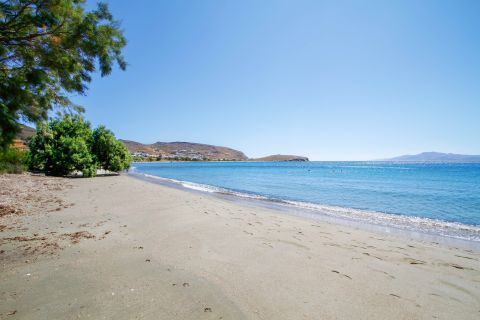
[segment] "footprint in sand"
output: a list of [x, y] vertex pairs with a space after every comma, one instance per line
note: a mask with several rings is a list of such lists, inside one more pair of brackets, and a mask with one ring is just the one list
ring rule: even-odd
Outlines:
[[376, 272], [377, 272], [381, 273], [385, 275], [389, 278], [391, 279], [395, 279], [395, 277], [387, 272], [385, 272], [385, 271], [372, 268], [369, 268], [372, 270]]
[[465, 267], [461, 266], [457, 264], [451, 263], [445, 263], [441, 265], [446, 266], [447, 266], [462, 270], [474, 270], [473, 268]]
[[335, 270], [331, 270], [331, 272], [336, 273], [345, 277], [349, 279], [352, 279], [350, 276], [339, 272], [340, 271]]
[[351, 247], [364, 249], [368, 249], [367, 248], [363, 246], [353, 245], [352, 243]]
[[404, 260], [410, 264], [415, 265], [422, 265], [427, 263], [424, 261], [411, 258], [405, 258]]
[[383, 259], [377, 256], [371, 255], [371, 254], [367, 252], [364, 252], [361, 254], [375, 258], [379, 260], [383, 260]]
[[458, 255], [454, 255], [457, 257], [458, 257], [471, 260], [479, 260], [471, 257], [470, 257]]

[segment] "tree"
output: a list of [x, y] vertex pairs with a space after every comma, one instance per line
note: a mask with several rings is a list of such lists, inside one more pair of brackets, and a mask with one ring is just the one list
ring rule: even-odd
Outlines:
[[51, 121], [47, 124], [43, 124], [38, 126], [36, 135], [32, 137], [29, 144], [30, 152], [30, 156], [29, 165], [31, 170], [39, 170], [51, 175], [64, 176], [76, 171], [82, 172], [83, 176], [90, 177], [95, 175], [97, 170], [97, 165], [96, 160], [91, 151], [91, 147], [93, 140], [92, 130], [89, 123], [79, 116], [71, 116], [67, 115], [62, 119], [56, 119]]
[[128, 168], [132, 160], [130, 153], [122, 142], [117, 140], [112, 132], [103, 126], [101, 126], [93, 131], [93, 139], [92, 152], [95, 156], [99, 166], [106, 170], [117, 172]]
[[119, 23], [114, 20], [105, 3], [99, 3], [97, 9], [89, 12], [85, 11], [85, 0], [0, 0], [0, 148], [6, 148], [19, 130], [19, 119], [36, 123], [47, 120], [49, 110], [56, 108], [67, 108], [77, 112], [83, 111], [82, 107], [72, 103], [69, 98], [71, 93], [84, 94], [91, 79], [91, 74], [99, 68], [102, 76], [110, 74], [115, 61], [123, 71], [127, 66], [121, 51], [127, 43], [119, 27]]

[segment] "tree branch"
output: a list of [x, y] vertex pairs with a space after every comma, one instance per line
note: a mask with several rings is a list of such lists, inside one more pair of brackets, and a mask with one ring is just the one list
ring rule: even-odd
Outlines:
[[27, 8], [34, 4], [34, 1], [30, 1], [26, 3], [25, 3], [18, 11], [9, 21], [2, 25], [0, 25], [0, 30], [5, 29], [7, 29], [14, 21], [20, 17]]

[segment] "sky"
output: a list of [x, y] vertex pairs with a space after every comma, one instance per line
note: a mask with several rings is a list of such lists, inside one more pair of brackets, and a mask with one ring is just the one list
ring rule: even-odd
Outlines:
[[[86, 107], [86, 118], [95, 126], [103, 123], [120, 138], [147, 143], [159, 141], [186, 141], [226, 146], [240, 150], [250, 157], [281, 153], [307, 156], [312, 160], [367, 160], [430, 151], [480, 155], [480, 1], [399, 1], [213, 0], [196, 1], [142, 0], [109, 0], [110, 10], [120, 22], [128, 42], [124, 55], [129, 65], [125, 72], [116, 69], [109, 77], [94, 76], [86, 96], [73, 97], [74, 101]], [[95, 1], [89, 1], [88, 7], [94, 6]]]

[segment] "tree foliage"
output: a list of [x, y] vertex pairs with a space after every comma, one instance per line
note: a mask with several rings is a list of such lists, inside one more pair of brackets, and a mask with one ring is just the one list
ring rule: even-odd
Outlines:
[[118, 172], [129, 167], [131, 160], [130, 155], [124, 145], [116, 139], [112, 132], [102, 126], [92, 131], [90, 124], [84, 120], [81, 116], [75, 115], [73, 116], [67, 115], [60, 119], [55, 119], [47, 123], [40, 124], [37, 128], [37, 133], [31, 139], [29, 143], [30, 152], [29, 159], [29, 166], [31, 170], [43, 171], [51, 175], [64, 176], [77, 171], [82, 172], [83, 176], [90, 177], [95, 175], [98, 169], [102, 168], [106, 170]]
[[116, 172], [120, 171], [128, 167], [132, 160], [131, 156], [124, 144], [116, 139], [113, 133], [102, 125], [93, 131], [93, 140], [92, 151], [96, 158], [98, 165], [102, 167], [103, 169]]
[[65, 118], [53, 120], [47, 124], [39, 125], [36, 135], [32, 137], [29, 144], [30, 152], [30, 165], [31, 169], [44, 171], [49, 174], [63, 176], [75, 171], [80, 171], [86, 176], [93, 176], [96, 172], [96, 168], [94, 158], [90, 150], [90, 146], [93, 139], [90, 124], [78, 116], [66, 116]]
[[86, 0], [0, 0], [0, 147], [8, 146], [19, 129], [19, 119], [36, 122], [47, 119], [49, 110], [55, 107], [65, 107], [77, 111], [83, 111], [81, 107], [73, 104], [68, 97], [73, 93], [84, 94], [87, 89], [87, 83], [91, 81], [91, 74], [99, 69], [102, 76], [109, 75], [115, 62], [124, 70], [126, 66], [121, 50], [127, 44], [118, 23], [114, 20], [105, 3], [99, 3], [96, 10], [88, 12], [84, 8]]

